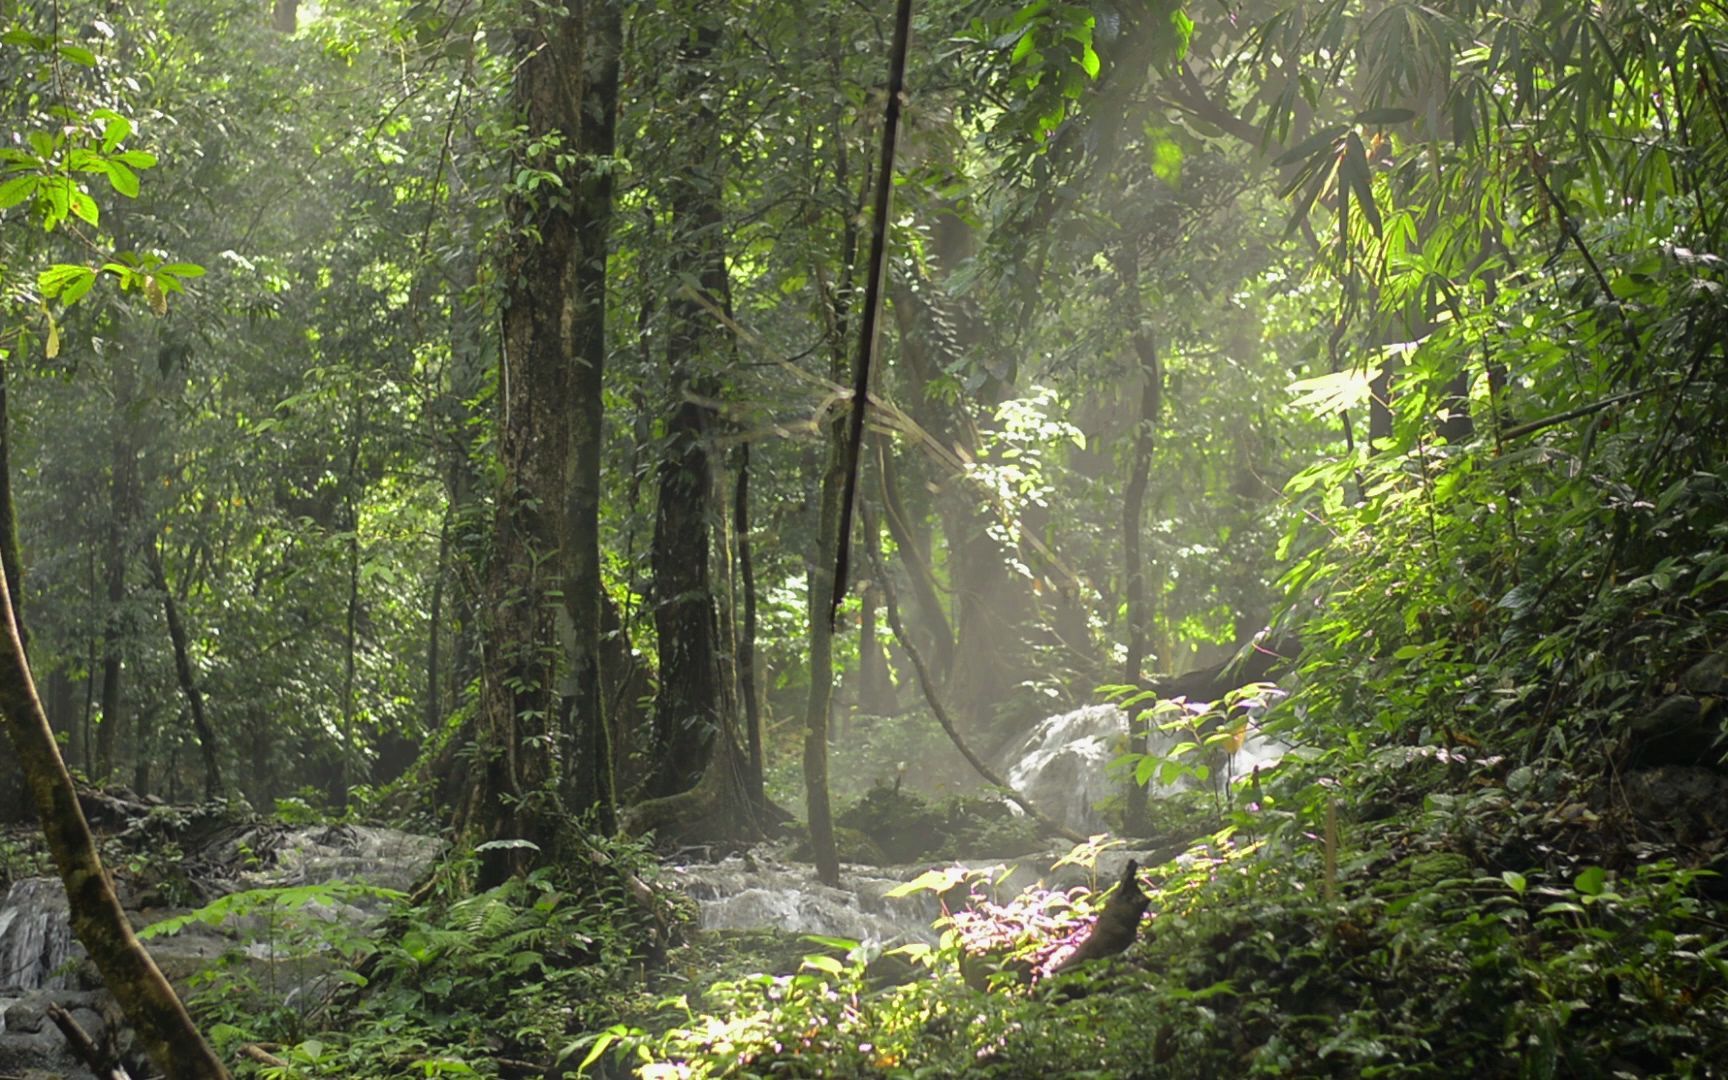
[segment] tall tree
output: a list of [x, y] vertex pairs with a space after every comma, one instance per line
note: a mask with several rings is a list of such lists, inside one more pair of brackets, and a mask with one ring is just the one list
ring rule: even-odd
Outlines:
[[[621, 26], [618, 6], [608, 0], [569, 0], [556, 6], [525, 2], [513, 41], [516, 63], [513, 96], [530, 138], [520, 148], [508, 201], [511, 234], [505, 258], [498, 434], [502, 476], [487, 571], [489, 649], [483, 667], [481, 736], [486, 760], [467, 814], [470, 833], [493, 840], [527, 839], [549, 854], [556, 832], [556, 750], [564, 754], [563, 794], [573, 808], [598, 807], [603, 828], [611, 825], [610, 765], [600, 713], [599, 660], [600, 590], [598, 536], [606, 252], [613, 194], [607, 159], [613, 148]], [[497, 879], [515, 863], [508, 848], [488, 859], [487, 878]]]

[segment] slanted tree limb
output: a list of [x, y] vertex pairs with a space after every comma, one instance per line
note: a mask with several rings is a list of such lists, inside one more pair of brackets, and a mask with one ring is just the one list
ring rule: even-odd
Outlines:
[[898, 0], [886, 100], [884, 129], [875, 196], [872, 241], [861, 326], [861, 336], [848, 427], [845, 457], [846, 472], [840, 510], [833, 595], [828, 614], [829, 625], [834, 626], [848, 586], [849, 541], [856, 498], [865, 416], [868, 408], [869, 386], [881, 309], [889, 214], [891, 209], [893, 170], [910, 31], [911, 0]]
[[172, 1080], [226, 1080], [229, 1073], [192, 1022], [182, 1003], [134, 933], [107, 876], [29, 670], [4, 573], [0, 567], [0, 698], [0, 709], [40, 817], [46, 840], [68, 896], [71, 927], [89, 954], [153, 1062]]
[[1085, 838], [1041, 812], [1031, 801], [1017, 791], [971, 750], [957, 730], [940, 697], [939, 691], [923, 658], [901, 621], [894, 589], [880, 558], [872, 551], [873, 569], [882, 589], [886, 614], [893, 633], [912, 661], [921, 689], [935, 717], [957, 750], [981, 777], [1024, 811], [1045, 829], [1074, 843], [1084, 843]]

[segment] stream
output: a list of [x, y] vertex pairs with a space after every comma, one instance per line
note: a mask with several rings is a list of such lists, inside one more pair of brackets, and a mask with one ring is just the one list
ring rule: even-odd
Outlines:
[[[928, 891], [894, 899], [889, 892], [941, 862], [884, 867], [843, 866], [841, 888], [822, 886], [809, 865], [793, 862], [776, 845], [764, 845], [716, 862], [667, 864], [660, 879], [684, 890], [699, 904], [701, 924], [706, 929], [772, 930], [880, 942], [933, 941], [940, 904]], [[97, 1042], [112, 1034], [124, 1053], [129, 1039], [113, 1005], [70, 931], [65, 895], [57, 878], [35, 877], [16, 880], [0, 901], [0, 1075], [54, 1075], [83, 1080], [91, 1075], [67, 1052], [63, 1038], [45, 1014], [50, 1002], [65, 1007]], [[188, 878], [194, 867], [207, 900], [241, 890], [346, 881], [405, 891], [429, 868], [445, 846], [438, 839], [385, 828], [349, 825], [297, 827], [268, 823], [216, 830], [187, 862]], [[1120, 788], [1105, 769], [1121, 744], [1128, 720], [1121, 709], [1107, 704], [1086, 706], [1044, 719], [1000, 765], [1010, 782], [1044, 812], [1084, 835], [1105, 831], [1099, 805]], [[148, 946], [167, 976], [184, 992], [188, 979], [226, 953], [243, 955], [260, 982], [276, 989], [286, 1002], [314, 998], [329, 977], [328, 968], [301, 958], [284, 965], [261, 939], [256, 916], [215, 927], [195, 923], [170, 936], [149, 939]], [[1100, 854], [1095, 868], [1056, 864], [1070, 847], [1060, 841], [1048, 850], [1012, 859], [964, 861], [958, 866], [987, 874], [1001, 900], [1032, 884], [1057, 889], [1108, 882], [1119, 876], [1127, 858], [1160, 862], [1171, 853], [1109, 849]], [[1278, 759], [1285, 749], [1252, 733], [1227, 767], [1236, 776]], [[318, 909], [318, 916], [363, 929], [380, 918], [381, 903], [361, 900]], [[164, 905], [158, 895], [123, 897], [136, 927], [184, 912]], [[1160, 734], [1152, 749], [1167, 753], [1179, 739]]]

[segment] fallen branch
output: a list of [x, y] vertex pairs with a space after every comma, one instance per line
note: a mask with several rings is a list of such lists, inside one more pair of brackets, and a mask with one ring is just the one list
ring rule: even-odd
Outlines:
[[[870, 555], [877, 580], [882, 589], [886, 614], [894, 636], [911, 659], [923, 694], [938, 722], [959, 752], [978, 774], [1047, 830], [1074, 843], [1083, 843], [1087, 839], [1044, 814], [985, 763], [967, 746], [942, 703], [936, 687], [923, 658], [901, 622], [894, 590], [878, 553], [871, 550]], [[874, 523], [867, 520], [866, 529], [874, 528]]]
[[266, 1066], [283, 1069], [290, 1069], [288, 1062], [266, 1051], [261, 1045], [254, 1043], [245, 1045], [240, 1048], [241, 1055]]
[[103, 1080], [132, 1080], [124, 1066], [112, 1061], [96, 1044], [66, 1009], [57, 1003], [49, 1003], [46, 1009], [46, 1015], [61, 1031], [68, 1045], [90, 1072]]
[[1137, 878], [1138, 863], [1130, 858], [1117, 886], [1087, 936], [1073, 952], [1050, 971], [1052, 975], [1072, 969], [1082, 963], [1119, 954], [1131, 947], [1137, 939], [1141, 919], [1149, 905], [1150, 899], [1139, 885]]

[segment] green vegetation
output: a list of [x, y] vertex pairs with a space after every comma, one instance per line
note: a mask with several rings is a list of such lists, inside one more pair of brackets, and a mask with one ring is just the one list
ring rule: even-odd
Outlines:
[[[883, 171], [890, 12], [834, 0], [476, 0], [121, 2], [0, 3], [0, 581], [0, 705], [19, 754], [0, 761], [0, 886], [60, 870], [77, 926], [139, 1037], [101, 1050], [184, 1077], [614, 1076], [1709, 1076], [1728, 1052], [1728, 8], [1715, 0], [914, 2], [898, 148]], [[844, 861], [929, 869], [902, 888], [942, 912], [926, 945], [757, 928], [709, 931], [660, 860], [810, 861], [830, 886]], [[1127, 722], [1063, 766], [1113, 792], [1083, 809], [1110, 827], [1059, 861], [1091, 887], [1006, 890], [998, 863], [1048, 864], [1066, 845], [991, 794], [968, 758], [1000, 768], [1044, 718], [1109, 699]], [[415, 885], [246, 879], [275, 855], [235, 840], [267, 821], [283, 832], [390, 822], [450, 843]], [[1125, 953], [1058, 972], [1130, 853], [1152, 903]], [[163, 1032], [162, 986], [111, 891], [157, 945], [220, 928], [227, 955], [194, 971], [163, 961], [201, 1031]], [[828, 621], [843, 519], [851, 526], [838, 620]], [[875, 367], [867, 404], [850, 390], [861, 356]]]

